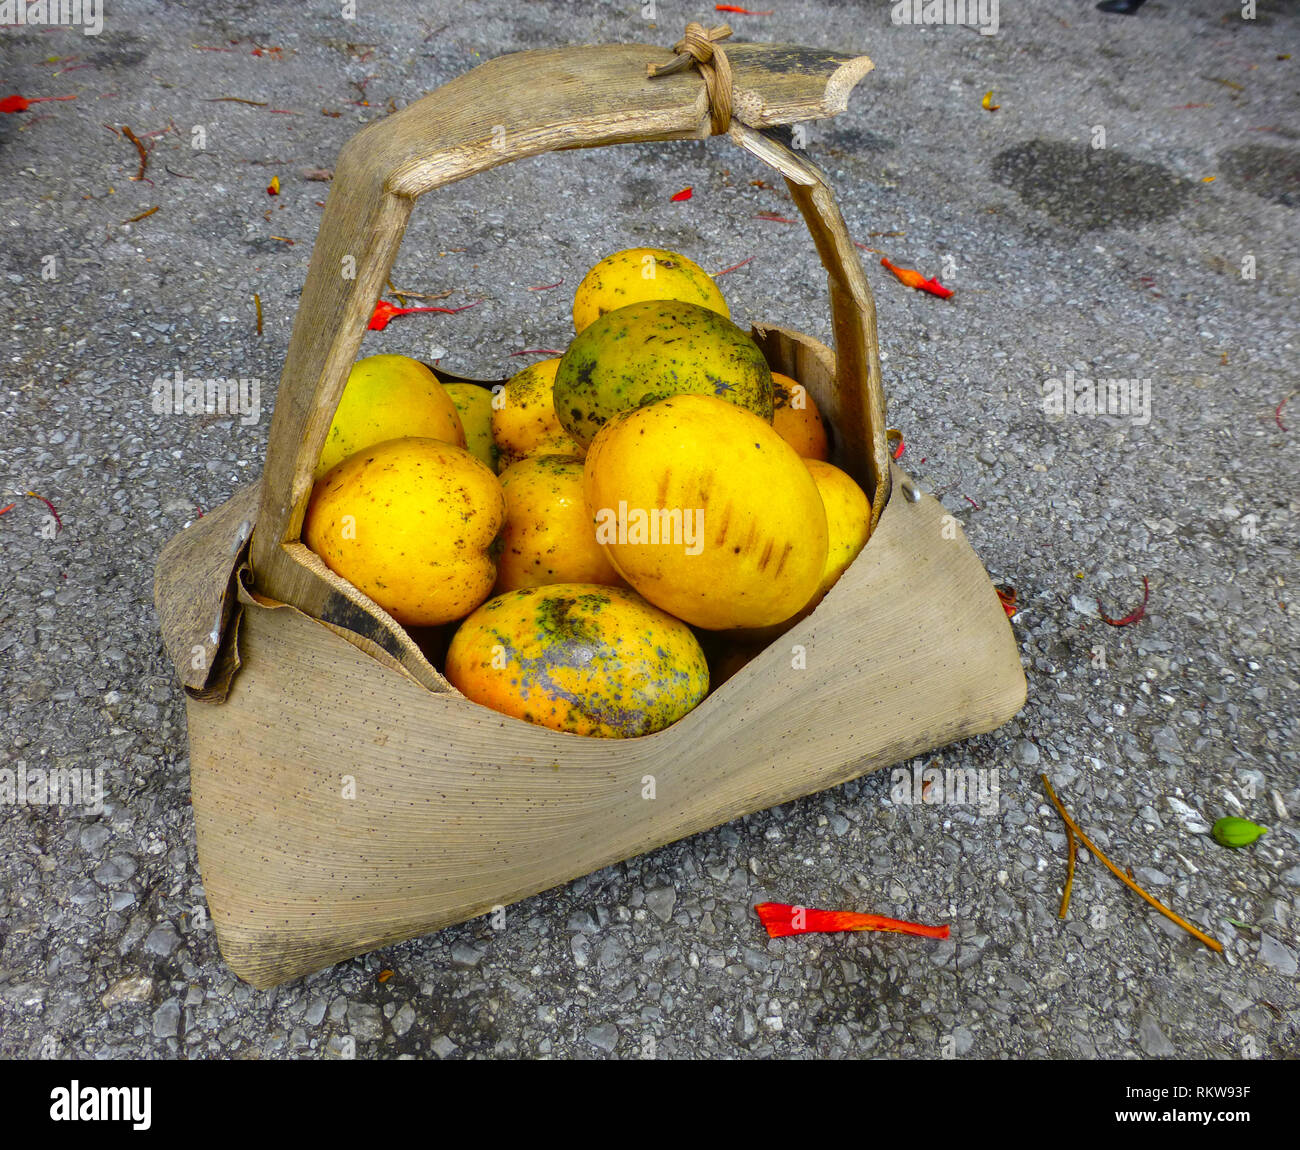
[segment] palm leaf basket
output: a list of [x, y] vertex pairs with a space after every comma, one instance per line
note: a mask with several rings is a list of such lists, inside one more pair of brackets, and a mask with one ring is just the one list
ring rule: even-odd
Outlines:
[[[159, 557], [154, 596], [164, 638], [186, 693], [191, 781], [200, 868], [222, 955], [237, 976], [266, 988], [378, 947], [460, 922], [662, 845], [1001, 725], [1022, 707], [1027, 689], [1012, 631], [985, 570], [949, 516], [889, 459], [873, 301], [859, 258], [822, 172], [766, 130], [839, 113], [871, 61], [792, 45], [734, 44], [726, 50], [731, 72], [729, 140], [782, 174], [828, 275], [834, 351], [798, 332], [757, 324], [752, 333], [771, 366], [803, 383], [835, 431], [835, 461], [872, 496], [874, 530], [864, 550], [816, 609], [671, 727], [638, 739], [604, 740], [551, 731], [478, 706], [455, 690], [381, 607], [327, 569], [299, 540], [316, 461], [370, 316], [387, 280], [417, 196], [494, 166], [556, 149], [709, 137], [720, 129], [704, 74], [693, 67], [650, 79], [646, 67], [669, 56], [654, 45], [613, 45], [515, 53], [485, 63], [354, 136], [340, 154], [283, 367], [262, 478], [170, 540]], [[355, 278], [339, 274], [345, 257], [355, 260]]]

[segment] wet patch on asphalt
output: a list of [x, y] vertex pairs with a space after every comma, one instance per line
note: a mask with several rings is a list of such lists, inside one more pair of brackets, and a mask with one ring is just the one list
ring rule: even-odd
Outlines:
[[1025, 205], [1046, 213], [1060, 224], [1073, 230], [1086, 231], [1109, 227], [1133, 227], [1173, 216], [1186, 205], [1193, 183], [1150, 161], [1140, 160], [1115, 149], [1036, 138], [1004, 150], [992, 159], [992, 178], [1015, 191]]

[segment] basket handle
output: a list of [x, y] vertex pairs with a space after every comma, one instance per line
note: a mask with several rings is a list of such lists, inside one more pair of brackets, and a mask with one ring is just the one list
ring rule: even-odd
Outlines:
[[[649, 80], [646, 66], [665, 63], [666, 50], [649, 45], [607, 45], [516, 53], [491, 60], [356, 134], [340, 153], [291, 335], [270, 428], [259, 513], [251, 544], [251, 562], [259, 591], [311, 613], [339, 591], [339, 585], [305, 557], [299, 539], [317, 461], [371, 314], [389, 275], [417, 196], [506, 162], [555, 150], [633, 142], [707, 138], [712, 129], [705, 82], [694, 69]], [[852, 88], [873, 66], [870, 60], [790, 45], [734, 44], [726, 49], [733, 79], [732, 140], [781, 171], [810, 229], [830, 279], [830, 301], [837, 354], [836, 411], [828, 412], [846, 440], [847, 458], [866, 461], [856, 477], [873, 497], [873, 526], [888, 495], [889, 475], [874, 307], [866, 278], [824, 177], [816, 167], [760, 132], [764, 128], [843, 112]]]

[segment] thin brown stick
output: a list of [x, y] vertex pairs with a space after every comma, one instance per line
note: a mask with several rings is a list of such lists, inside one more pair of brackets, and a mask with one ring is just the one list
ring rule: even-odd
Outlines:
[[[430, 294], [396, 289], [389, 279], [390, 293], [400, 300], [407, 298], [426, 300], [434, 300], [447, 298], [453, 294], [453, 289], [448, 289], [442, 292]], [[403, 301], [402, 306], [406, 306]]]
[[260, 296], [257, 292], [252, 295], [256, 311], [256, 331], [260, 337], [263, 333], [263, 314]]
[[124, 224], [137, 222], [150, 216], [160, 210], [160, 205], [155, 205], [145, 211], [122, 222]]
[[143, 143], [129, 127], [124, 125], [121, 132], [137, 149], [140, 159], [140, 165], [137, 175], [131, 178], [135, 181], [144, 181], [148, 158], [148, 153]]
[[1067, 914], [1074, 878], [1077, 849], [1076, 840], [1072, 829], [1067, 822], [1067, 845], [1068, 849], [1067, 870], [1067, 876], [1058, 915], [1058, 919], [1064, 919]]
[[1214, 951], [1221, 953], [1223, 948], [1220, 943], [1187, 922], [1155, 899], [1122, 872], [1095, 846], [1072, 820], [1058, 799], [1045, 774], [1039, 774], [1048, 795], [1065, 823], [1079, 839], [1113, 874], [1155, 908], [1197, 938]]

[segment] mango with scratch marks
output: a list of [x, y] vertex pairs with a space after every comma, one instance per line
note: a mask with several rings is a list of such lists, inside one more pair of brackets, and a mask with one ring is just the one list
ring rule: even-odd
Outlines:
[[829, 553], [827, 518], [816, 482], [804, 462], [764, 419], [734, 404], [706, 395], [682, 394], [622, 415], [606, 425], [592, 443], [585, 462], [584, 491], [597, 534], [615, 568], [646, 600], [693, 625], [711, 630], [766, 626], [786, 620], [805, 605], [818, 589]]

